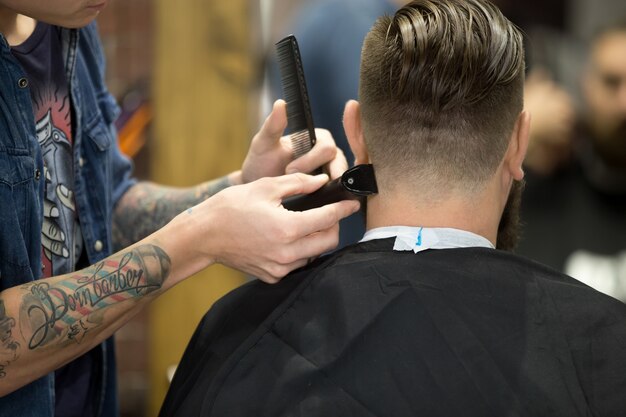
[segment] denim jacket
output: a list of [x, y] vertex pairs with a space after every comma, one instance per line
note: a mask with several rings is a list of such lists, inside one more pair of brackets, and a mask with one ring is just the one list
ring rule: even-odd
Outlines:
[[[62, 29], [62, 37], [64, 60], [73, 110], [73, 159], [75, 178], [75, 199], [85, 246], [90, 263], [95, 263], [112, 253], [111, 223], [114, 205], [133, 183], [131, 162], [120, 153], [113, 124], [119, 112], [116, 102], [108, 92], [104, 82], [104, 58], [95, 23], [77, 30]], [[23, 70], [11, 53], [5, 38], [0, 33], [0, 289], [5, 289], [41, 278], [41, 241], [44, 193], [43, 158], [37, 139], [28, 81]], [[54, 374], [51, 373], [0, 399], [0, 416], [52, 416], [54, 412]], [[100, 345], [103, 358], [95, 374], [103, 376], [95, 400], [101, 416], [114, 416], [118, 414], [115, 382], [115, 365], [112, 338]]]

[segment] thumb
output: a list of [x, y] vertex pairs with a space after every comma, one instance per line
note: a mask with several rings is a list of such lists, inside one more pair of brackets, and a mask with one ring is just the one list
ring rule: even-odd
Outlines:
[[272, 111], [270, 114], [265, 120], [258, 134], [260, 142], [267, 142], [274, 144], [279, 140], [287, 126], [287, 121], [286, 102], [283, 100], [276, 100], [273, 105]]

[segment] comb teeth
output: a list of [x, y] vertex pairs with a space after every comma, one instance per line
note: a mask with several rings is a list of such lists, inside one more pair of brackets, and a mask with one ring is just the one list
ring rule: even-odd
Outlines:
[[316, 140], [311, 111], [301, 59], [296, 38], [291, 34], [276, 44], [276, 48], [279, 67], [284, 98], [287, 104], [288, 127], [291, 132], [291, 139], [294, 159], [308, 152], [314, 145]]
[[291, 141], [293, 152], [293, 158], [296, 159], [311, 150], [311, 140], [309, 132], [307, 129], [290, 134]]

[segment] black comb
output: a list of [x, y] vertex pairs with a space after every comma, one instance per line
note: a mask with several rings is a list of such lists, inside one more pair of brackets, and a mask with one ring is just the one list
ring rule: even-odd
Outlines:
[[[312, 115], [299, 47], [295, 36], [290, 35], [275, 43], [283, 93], [287, 106], [287, 114], [294, 159], [299, 157], [308, 152], [315, 145], [316, 139]], [[318, 174], [323, 171], [319, 168], [313, 174]]]

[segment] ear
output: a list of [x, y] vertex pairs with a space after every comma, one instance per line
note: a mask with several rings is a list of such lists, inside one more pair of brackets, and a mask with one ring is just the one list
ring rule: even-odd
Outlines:
[[349, 100], [345, 106], [343, 120], [344, 130], [351, 149], [355, 157], [355, 165], [369, 163], [369, 157], [364, 138], [361, 120], [360, 105], [356, 100]]
[[528, 148], [530, 127], [530, 115], [528, 111], [524, 110], [520, 114], [517, 119], [513, 130], [505, 157], [505, 166], [513, 179], [520, 181], [524, 178], [524, 172], [522, 166]]

